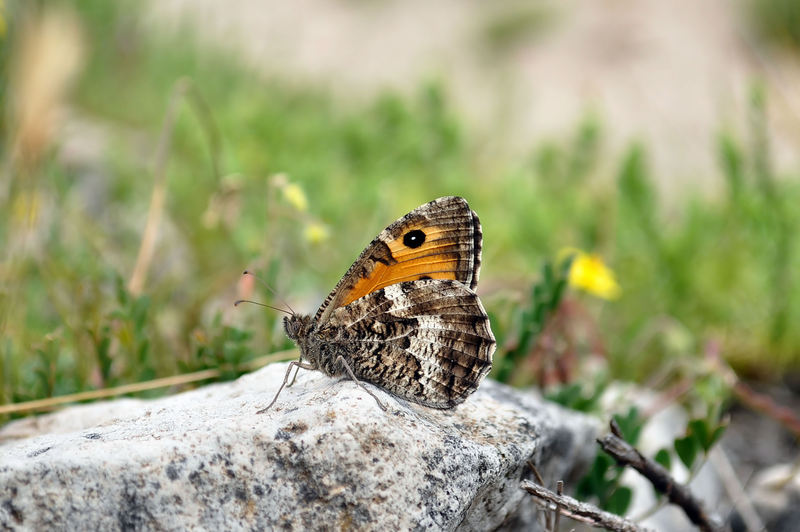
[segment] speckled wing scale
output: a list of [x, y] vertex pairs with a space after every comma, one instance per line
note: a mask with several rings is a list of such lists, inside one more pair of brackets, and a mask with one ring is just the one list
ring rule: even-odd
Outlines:
[[461, 403], [473, 392], [490, 369], [495, 343], [487, 315], [475, 292], [480, 268], [482, 237], [479, 219], [462, 197], [443, 197], [415, 209], [382, 231], [366, 248], [321, 305], [315, 316], [293, 315], [284, 319], [285, 332], [300, 348], [301, 360], [291, 364], [307, 369], [318, 369], [330, 376], [345, 375], [374, 384], [399, 397], [434, 408], [450, 408]]
[[377, 385], [393, 394], [424, 405], [439, 408], [449, 408], [461, 403], [472, 393], [491, 368], [491, 356], [495, 343], [486, 314], [476, 294], [461, 282], [449, 280], [419, 280], [390, 285], [335, 310], [330, 319], [319, 331], [320, 336], [348, 346], [346, 359], [357, 377]]

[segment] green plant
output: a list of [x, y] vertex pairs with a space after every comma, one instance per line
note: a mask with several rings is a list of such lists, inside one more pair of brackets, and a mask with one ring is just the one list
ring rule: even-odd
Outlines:
[[196, 345], [194, 356], [189, 362], [181, 365], [182, 372], [192, 372], [204, 369], [219, 368], [223, 370], [222, 379], [229, 380], [236, 378], [245, 372], [241, 368], [244, 363], [254, 358], [253, 350], [248, 344], [253, 336], [252, 332], [240, 330], [234, 327], [222, 325], [221, 316], [217, 313], [208, 332], [198, 331], [194, 334], [194, 341]]
[[[613, 459], [603, 452], [599, 451], [588, 473], [576, 486], [576, 497], [585, 501], [596, 501], [600, 508], [619, 515], [625, 515], [633, 496], [633, 491], [629, 487], [622, 485], [621, 478], [624, 470], [616, 465]], [[640, 418], [638, 411], [635, 407], [631, 407], [624, 415], [613, 415], [614, 419], [619, 425], [625, 440], [630, 444], [635, 445], [645, 421]]]
[[800, 50], [800, 7], [794, 0], [748, 0], [745, 4], [750, 23], [763, 39], [769, 42], [792, 49], [796, 52]]
[[502, 382], [508, 382], [513, 372], [519, 365], [523, 358], [529, 355], [548, 320], [558, 307], [561, 302], [567, 287], [567, 277], [572, 261], [572, 257], [565, 259], [556, 269], [551, 262], [545, 262], [542, 268], [542, 275], [540, 280], [531, 287], [528, 305], [516, 312], [513, 319], [515, 323], [516, 335], [512, 346], [506, 350], [495, 369], [495, 378]]
[[589, 386], [580, 382], [574, 382], [563, 385], [547, 392], [545, 396], [548, 400], [556, 403], [573, 410], [591, 413], [597, 413], [600, 406], [600, 400], [604, 391], [607, 389], [607, 377], [600, 376]]

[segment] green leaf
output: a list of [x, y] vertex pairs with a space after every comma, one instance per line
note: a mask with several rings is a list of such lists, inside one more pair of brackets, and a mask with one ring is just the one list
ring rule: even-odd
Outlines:
[[544, 285], [545, 281], [543, 281], [533, 287], [532, 296], [532, 302], [534, 306], [543, 299], [544, 289]]
[[638, 214], [649, 222], [655, 213], [655, 193], [647, 175], [644, 148], [638, 144], [634, 144], [629, 149], [618, 178], [618, 184], [620, 192], [625, 201], [633, 207]]
[[609, 456], [604, 453], [596, 455], [595, 459], [589, 471], [581, 480], [576, 488], [576, 494], [581, 500], [592, 498], [603, 500], [607, 499], [611, 491], [614, 487], [614, 483], [609, 478], [609, 470], [612, 466], [614, 462]]
[[720, 424], [713, 430], [709, 439], [708, 444], [708, 448], [705, 450], [709, 450], [722, 436], [727, 428], [727, 424]]
[[531, 324], [531, 330], [537, 337], [543, 328], [546, 318], [546, 310], [543, 306], [539, 306], [536, 310], [534, 317]]
[[546, 393], [546, 398], [551, 401], [560, 404], [572, 410], [584, 412], [590, 412], [596, 409], [599, 399], [606, 387], [605, 381], [602, 381], [593, 386], [577, 383], [566, 384], [559, 387]]
[[547, 288], [553, 285], [554, 280], [554, 276], [552, 264], [549, 261], [544, 263], [542, 275], [543, 277], [542, 285]]
[[580, 480], [576, 486], [576, 497], [581, 500], [585, 500], [589, 499], [594, 496], [597, 492], [597, 488], [594, 483], [594, 478], [589, 475], [586, 475]]
[[707, 444], [709, 440], [709, 422], [704, 419], [694, 419], [689, 421], [688, 426], [687, 433], [693, 435], [704, 451], [708, 450]]
[[697, 455], [698, 448], [698, 444], [695, 438], [691, 435], [685, 437], [676, 439], [674, 442], [675, 449], [678, 456], [686, 467], [690, 470], [694, 463]]
[[617, 423], [624, 438], [627, 442], [635, 445], [638, 440], [639, 435], [643, 426], [643, 421], [639, 417], [638, 409], [635, 406], [630, 408], [625, 415], [615, 414], [613, 417]]
[[618, 515], [624, 515], [631, 503], [633, 494], [631, 489], [625, 486], [620, 486], [611, 495], [606, 502], [603, 509]]
[[671, 454], [666, 448], [662, 448], [654, 455], [654, 460], [668, 471], [671, 469]]
[[579, 383], [573, 383], [562, 386], [557, 389], [546, 394], [547, 400], [554, 402], [566, 407], [571, 407], [577, 400], [580, 397], [581, 391]]
[[117, 275], [115, 277], [115, 286], [117, 299], [120, 305], [125, 306], [129, 303], [129, 295], [125, 286], [124, 281], [121, 276]]
[[557, 309], [560, 304], [562, 297], [567, 284], [565, 279], [560, 279], [555, 285], [553, 289], [552, 295], [549, 304], [549, 310], [554, 311]]
[[742, 151], [736, 143], [735, 139], [729, 133], [722, 133], [718, 139], [718, 150], [720, 163], [729, 188], [730, 195], [735, 199], [739, 197], [743, 188], [744, 180], [744, 164]]

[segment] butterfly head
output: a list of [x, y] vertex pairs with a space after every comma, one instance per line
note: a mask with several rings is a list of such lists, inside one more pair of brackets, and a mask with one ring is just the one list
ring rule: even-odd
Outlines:
[[291, 314], [293, 315], [284, 317], [283, 321], [285, 332], [288, 338], [296, 342], [301, 341], [309, 335], [313, 327], [313, 321], [310, 315]]
[[295, 343], [300, 350], [300, 360], [305, 359], [312, 366], [316, 369], [320, 367], [319, 347], [315, 332], [317, 322], [310, 316], [299, 314], [292, 314], [283, 318], [283, 328], [286, 332], [286, 336]]

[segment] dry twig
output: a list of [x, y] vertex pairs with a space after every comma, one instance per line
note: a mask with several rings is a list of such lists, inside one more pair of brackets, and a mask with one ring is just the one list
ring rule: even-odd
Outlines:
[[726, 383], [731, 389], [735, 397], [741, 401], [744, 405], [753, 410], [761, 413], [777, 421], [793, 433], [796, 437], [800, 438], [800, 416], [792, 410], [778, 403], [769, 396], [756, 391], [743, 382], [722, 356], [717, 342], [713, 342], [707, 348], [706, 357], [710, 359]]
[[752, 502], [747, 495], [741, 482], [737, 476], [724, 450], [721, 446], [717, 445], [711, 451], [709, 455], [709, 460], [714, 467], [718, 475], [722, 481], [722, 485], [727, 493], [734, 507], [741, 517], [748, 531], [756, 532], [766, 529]]
[[160, 388], [181, 385], [217, 378], [225, 371], [232, 369], [251, 371], [272, 362], [284, 360], [296, 357], [296, 350], [292, 349], [275, 353], [254, 359], [236, 368], [217, 368], [124, 385], [117, 387], [86, 391], [67, 395], [4, 405], [0, 405], [0, 415], [22, 412], [47, 411], [68, 403], [106, 398]]
[[153, 172], [154, 182], [146, 221], [135, 265], [128, 283], [128, 290], [135, 295], [139, 295], [143, 290], [149, 268], [154, 255], [157, 235], [163, 213], [166, 196], [166, 168], [172, 145], [179, 104], [185, 99], [193, 106], [207, 136], [211, 151], [211, 161], [214, 178], [218, 180], [220, 175], [219, 162], [219, 135], [208, 105], [188, 78], [182, 78], [175, 83], [167, 109], [157, 147]]
[[601, 527], [618, 532], [637, 532], [645, 530], [633, 522], [617, 515], [600, 509], [593, 505], [581, 502], [571, 497], [555, 493], [531, 481], [524, 480], [520, 486], [534, 497], [533, 500], [541, 507], [550, 510], [554, 509], [557, 513], [578, 521], [597, 527]]
[[171, 149], [173, 129], [177, 118], [178, 105], [188, 90], [190, 83], [187, 79], [181, 79], [176, 83], [168, 105], [167, 112], [158, 142], [154, 168], [154, 183], [146, 222], [135, 265], [128, 283], [128, 290], [135, 295], [139, 295], [142, 291], [154, 252], [157, 233], [163, 212], [166, 195], [166, 181], [165, 172], [167, 159]]
[[736, 377], [732, 389], [735, 396], [751, 409], [764, 414], [777, 421], [793, 433], [796, 437], [800, 438], [800, 417], [791, 409], [779, 404], [770, 397], [764, 394], [757, 392]]
[[656, 490], [667, 496], [671, 503], [675, 504], [682, 508], [689, 520], [705, 532], [715, 532], [721, 529], [706, 512], [701, 501], [694, 496], [687, 487], [675, 481], [668, 471], [655, 462], [642, 455], [638, 450], [622, 439], [618, 425], [612, 420], [610, 424], [612, 432], [597, 440], [603, 450], [614, 458], [618, 464], [631, 467], [647, 478]]

